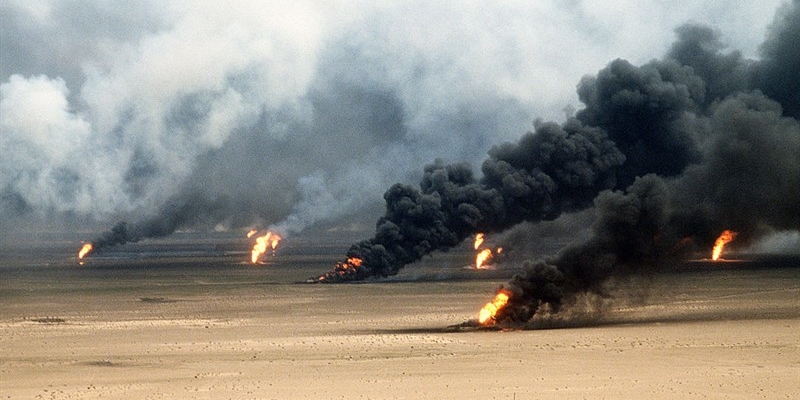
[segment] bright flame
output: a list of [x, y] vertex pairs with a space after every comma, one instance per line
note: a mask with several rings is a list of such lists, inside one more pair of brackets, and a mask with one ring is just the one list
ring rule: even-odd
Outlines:
[[93, 248], [93, 246], [91, 243], [87, 243], [82, 246], [82, 247], [78, 254], [78, 259], [82, 259], [87, 255], [90, 253]]
[[492, 257], [492, 251], [489, 249], [484, 249], [477, 254], [476, 259], [475, 265], [476, 269], [481, 269], [486, 261]]
[[484, 234], [482, 233], [477, 233], [475, 237], [474, 244], [474, 249], [476, 250], [481, 246], [484, 241]]
[[253, 229], [248, 232], [246, 236], [248, 237], [246, 238], [251, 238], [253, 236], [257, 233], [257, 230]]
[[347, 264], [352, 265], [350, 266], [360, 267], [363, 262], [363, 260], [359, 258], [355, 257], [353, 257], [347, 259]]
[[333, 270], [317, 278], [318, 282], [323, 282], [343, 276], [348, 275], [355, 275], [358, 271], [358, 267], [362, 266], [363, 260], [360, 258], [352, 257], [343, 262], [337, 262]]
[[731, 242], [739, 233], [729, 230], [724, 230], [715, 242], [712, 252], [712, 260], [716, 261], [720, 258], [721, 254], [725, 247], [727, 243]]
[[251, 254], [251, 261], [253, 264], [257, 263], [260, 257], [269, 249], [274, 250], [282, 239], [279, 235], [273, 233], [268, 231], [265, 235], [256, 238], [256, 243], [253, 247]]
[[495, 317], [498, 311], [507, 305], [509, 298], [509, 293], [501, 289], [497, 294], [493, 300], [485, 305], [480, 311], [478, 320], [479, 324], [486, 326], [492, 325], [496, 322]]

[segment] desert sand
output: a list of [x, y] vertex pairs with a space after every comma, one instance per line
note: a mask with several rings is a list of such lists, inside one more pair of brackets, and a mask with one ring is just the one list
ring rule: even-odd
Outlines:
[[620, 285], [603, 315], [574, 314], [571, 318], [550, 321], [544, 329], [482, 330], [451, 327], [471, 319], [505, 279], [424, 279], [337, 285], [294, 283], [285, 276], [272, 280], [269, 264], [256, 272], [224, 274], [214, 280], [212, 273], [178, 269], [144, 269], [130, 277], [102, 267], [97, 273], [71, 272], [29, 277], [5, 272], [0, 319], [0, 398], [13, 399], [472, 399], [589, 399], [696, 398], [763, 399], [796, 398], [800, 384], [800, 267], [727, 267], [712, 271], [702, 266]]

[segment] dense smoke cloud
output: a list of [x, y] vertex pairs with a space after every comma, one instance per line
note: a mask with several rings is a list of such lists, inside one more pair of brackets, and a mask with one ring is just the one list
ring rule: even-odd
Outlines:
[[777, 13], [778, 17], [773, 23], [767, 40], [761, 45], [760, 52], [763, 60], [756, 67], [757, 72], [754, 78], [754, 85], [771, 98], [777, 101], [782, 105], [785, 115], [800, 119], [800, 7], [797, 0], [793, 1], [780, 7]]
[[[463, 166], [438, 164], [427, 168], [419, 189], [399, 184], [386, 191], [386, 215], [378, 221], [375, 238], [356, 243], [347, 253], [347, 260], [319, 279], [328, 282], [396, 274], [402, 267], [435, 250], [447, 250], [476, 232], [498, 232], [524, 221], [552, 220], [564, 212], [579, 210], [594, 205], [597, 214], [592, 236], [584, 242], [570, 247], [548, 262], [527, 262], [523, 273], [512, 279], [510, 305], [502, 318], [527, 321], [542, 304], [556, 311], [562, 303], [579, 293], [596, 292], [612, 277], [658, 265], [662, 260], [697, 248], [685, 243], [706, 247], [724, 228], [741, 232], [740, 241], [746, 242], [772, 230], [800, 229], [800, 133], [797, 120], [783, 115], [782, 104], [764, 95], [754, 83], [773, 80], [759, 75], [784, 69], [763, 66], [776, 60], [753, 61], [745, 59], [737, 52], [726, 52], [716, 31], [692, 24], [676, 29], [678, 39], [662, 60], [654, 60], [637, 67], [623, 59], [614, 60], [594, 76], [582, 78], [577, 91], [586, 107], [562, 125], [537, 123], [536, 130], [514, 143], [492, 147], [482, 168], [483, 176], [477, 183]], [[800, 14], [790, 11], [779, 16], [765, 49], [796, 41], [796, 32], [787, 29]]]
[[[800, 2], [795, 2], [792, 8], [782, 10], [764, 47], [767, 57], [761, 62], [746, 63], [736, 55], [719, 55], [708, 51], [709, 47], [677, 42], [670, 54], [689, 61], [705, 75], [703, 81], [717, 96], [696, 114], [692, 132], [703, 149], [702, 158], [676, 177], [645, 176], [637, 179], [626, 191], [604, 192], [595, 200], [597, 216], [589, 239], [564, 249], [554, 258], [544, 261], [528, 261], [503, 290], [510, 294], [509, 304], [498, 312], [496, 321], [508, 324], [524, 323], [539, 313], [556, 313], [585, 293], [604, 295], [609, 282], [628, 275], [650, 273], [669, 261], [710, 248], [715, 237], [726, 228], [738, 232], [737, 241], [747, 243], [774, 231], [797, 231], [800, 227], [800, 133], [800, 122], [796, 119], [798, 88], [791, 79], [780, 89], [768, 85], [788, 76], [799, 58], [795, 47], [800, 29]], [[678, 33], [685, 39], [697, 37], [686, 32], [699, 33], [714, 42], [707, 30], [684, 26]], [[772, 51], [777, 48], [789, 50], [780, 62]], [[692, 48], [700, 50], [693, 54], [687, 50]], [[763, 89], [758, 83], [768, 83]], [[742, 74], [747, 69], [752, 75]]]
[[371, 276], [387, 276], [396, 274], [403, 266], [437, 250], [446, 250], [459, 244], [467, 237], [477, 232], [498, 232], [523, 221], [553, 220], [563, 212], [585, 208], [599, 191], [615, 186], [611, 170], [624, 162], [624, 157], [601, 130], [583, 127], [577, 120], [570, 120], [562, 126], [551, 123], [537, 124], [536, 130], [523, 136], [517, 143], [495, 146], [489, 151], [490, 157], [482, 164], [483, 178], [477, 182], [469, 166], [462, 164], [446, 165], [439, 163], [427, 166], [419, 189], [403, 184], [395, 184], [385, 193], [386, 213], [378, 222], [375, 237], [353, 245], [346, 257], [364, 260], [359, 268], [337, 269], [321, 278], [325, 281], [334, 281], [360, 279]]
[[[86, 0], [79, 3], [10, 1], [0, 4], [0, 240], [28, 226], [72, 231], [128, 221], [128, 233], [134, 236], [158, 236], [177, 228], [231, 228], [256, 224], [297, 232], [323, 222], [352, 221], [355, 214], [367, 221], [379, 213], [379, 196], [388, 182], [419, 180], [419, 166], [434, 159], [475, 164], [492, 144], [512, 140], [525, 130], [534, 116], [559, 119], [565, 105], [579, 101], [571, 87], [585, 71], [596, 70], [615, 54], [640, 64], [664, 44], [661, 39], [679, 22], [692, 17], [718, 25], [753, 56], [762, 31], [753, 31], [754, 21], [766, 21], [775, 3], [730, 2], [721, 7], [697, 0], [676, 11], [655, 1], [622, 8], [578, 2], [564, 8], [559, 2], [477, 4], [344, 2], [325, 5], [318, 2], [139, 2], [124, 5]], [[775, 46], [765, 46], [763, 53], [784, 56]]]
[[800, 226], [800, 166], [800, 124], [797, 120], [782, 116], [780, 106], [757, 92], [737, 95], [715, 106], [707, 122], [713, 142], [703, 161], [690, 167], [682, 176], [672, 179], [649, 175], [638, 179], [625, 191], [603, 192], [595, 201], [597, 218], [592, 227], [592, 235], [587, 240], [564, 249], [555, 258], [544, 261], [526, 261], [522, 272], [514, 277], [504, 289], [511, 293], [509, 305], [498, 313], [496, 320], [507, 323], [528, 322], [541, 308], [552, 313], [573, 302], [578, 295], [585, 293], [604, 295], [610, 280], [632, 274], [647, 274], [682, 257], [710, 249], [715, 237], [726, 228], [739, 233], [736, 240], [745, 242], [761, 236], [768, 230], [797, 230]]

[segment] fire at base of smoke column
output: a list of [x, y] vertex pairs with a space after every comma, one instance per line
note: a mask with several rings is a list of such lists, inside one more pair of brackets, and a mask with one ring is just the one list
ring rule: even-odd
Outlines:
[[493, 326], [496, 322], [496, 314], [505, 307], [509, 301], [510, 295], [507, 291], [501, 289], [496, 295], [494, 299], [486, 304], [479, 312], [478, 323], [483, 326]]
[[722, 260], [721, 256], [727, 244], [734, 240], [739, 233], [729, 230], [724, 230], [716, 240], [712, 250], [711, 259], [714, 261], [718, 261]]
[[[686, 262], [693, 263], [706, 263], [710, 261], [716, 263], [741, 262], [748, 261], [741, 259], [726, 259], [722, 257], [723, 253], [726, 251], [727, 245], [731, 242], [738, 236], [739, 232], [727, 229], [722, 231], [718, 237], [715, 240], [708, 257], [704, 257], [686, 260]], [[676, 246], [676, 252], [682, 248], [687, 248], [694, 242], [692, 238], [683, 238]]]
[[91, 243], [85, 243], [81, 248], [78, 253], [78, 257], [79, 263], [80, 265], [84, 265], [84, 261], [83, 260], [93, 249], [93, 244]]
[[469, 266], [468, 268], [477, 270], [488, 269], [493, 269], [493, 264], [490, 262], [494, 261], [495, 257], [501, 254], [503, 251], [503, 247], [498, 247], [493, 251], [489, 248], [481, 248], [485, 241], [485, 234], [479, 232], [475, 237], [473, 247], [477, 252], [473, 266]]
[[[278, 245], [282, 239], [282, 237], [268, 230], [263, 236], [256, 237], [256, 242], [251, 251], [251, 263], [255, 264], [259, 262], [264, 254], [269, 250], [274, 252]], [[252, 229], [247, 235], [248, 238], [253, 237], [258, 232]]]
[[351, 257], [345, 261], [336, 263], [332, 271], [320, 276], [316, 279], [311, 279], [306, 282], [310, 283], [325, 283], [347, 281], [359, 273], [363, 260], [359, 258]]
[[507, 305], [511, 298], [512, 293], [504, 288], [500, 288], [493, 299], [482, 307], [479, 312], [477, 318], [469, 320], [459, 324], [448, 326], [448, 330], [458, 331], [479, 329], [498, 330], [504, 331], [510, 329], [515, 329], [515, 327], [498, 321], [498, 314], [502, 312]]

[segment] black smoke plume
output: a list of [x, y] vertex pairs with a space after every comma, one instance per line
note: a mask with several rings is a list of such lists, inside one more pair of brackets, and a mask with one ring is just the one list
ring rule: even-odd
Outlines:
[[522, 272], [516, 274], [503, 289], [509, 294], [509, 303], [498, 311], [495, 320], [501, 323], [521, 323], [529, 320], [542, 309], [555, 314], [575, 299], [578, 294], [589, 293], [606, 296], [606, 284], [611, 278], [639, 272], [643, 268], [650, 269], [668, 258], [664, 256], [675, 250], [676, 242], [661, 236], [667, 224], [669, 191], [663, 179], [651, 174], [636, 180], [625, 193], [608, 191], [601, 193], [595, 201], [598, 216], [592, 228], [592, 236], [584, 242], [562, 250], [556, 258], [544, 261], [524, 261]]
[[522, 272], [514, 276], [504, 289], [511, 294], [508, 305], [497, 313], [496, 320], [502, 323], [518, 324], [528, 321], [542, 308], [549, 313], [557, 312], [574, 301], [579, 294], [589, 293], [606, 297], [607, 285], [615, 279], [631, 275], [647, 274], [699, 250], [709, 250], [715, 238], [726, 228], [739, 232], [738, 242], [751, 240], [770, 230], [799, 229], [800, 224], [800, 123], [794, 119], [782, 116], [780, 105], [758, 93], [747, 93], [734, 96], [713, 107], [713, 113], [704, 121], [712, 140], [703, 162], [690, 166], [681, 177], [667, 178], [651, 175], [639, 178], [625, 191], [604, 191], [595, 200], [597, 219], [592, 227], [592, 235], [586, 241], [566, 248], [551, 260], [525, 262]]
[[736, 95], [718, 104], [705, 122], [712, 140], [703, 162], [692, 166], [679, 178], [666, 178], [650, 175], [639, 178], [625, 191], [604, 191], [595, 199], [596, 219], [589, 239], [564, 249], [555, 257], [545, 260], [524, 262], [522, 271], [501, 289], [510, 296], [508, 304], [497, 313], [494, 321], [509, 325], [523, 324], [536, 315], [557, 313], [587, 293], [601, 299], [607, 297], [610, 282], [631, 275], [646, 275], [700, 250], [709, 250], [716, 236], [725, 228], [740, 232], [737, 241], [747, 241], [760, 236], [767, 229], [797, 229], [800, 225], [800, 191], [800, 125], [797, 120], [782, 116], [780, 105], [758, 93]]
[[483, 179], [476, 180], [469, 166], [464, 164], [446, 165], [439, 162], [426, 167], [419, 189], [404, 184], [395, 184], [385, 193], [386, 213], [378, 222], [375, 237], [353, 245], [347, 253], [348, 259], [361, 259], [361, 265], [342, 262], [331, 272], [320, 277], [320, 281], [331, 282], [395, 275], [404, 265], [417, 261], [433, 251], [451, 249], [476, 232], [498, 232], [523, 221], [554, 220], [562, 213], [586, 208], [598, 192], [615, 186], [612, 170], [624, 162], [624, 158], [602, 130], [585, 126], [573, 119], [561, 126], [551, 123], [537, 123], [535, 131], [524, 135], [518, 142], [493, 147], [482, 167]]
[[[335, 282], [393, 275], [405, 266], [436, 250], [448, 250], [476, 232], [499, 232], [522, 222], [551, 220], [563, 213], [594, 206], [598, 215], [590, 239], [567, 248], [551, 260], [525, 263], [524, 270], [507, 285], [512, 294], [509, 305], [497, 317], [502, 321], [526, 322], [543, 306], [556, 312], [579, 293], [604, 293], [604, 285], [615, 276], [644, 272], [670, 259], [710, 245], [722, 229], [742, 231], [741, 241], [751, 240], [771, 230], [800, 229], [800, 132], [796, 116], [798, 89], [796, 80], [800, 29], [800, 0], [781, 11], [762, 50], [763, 60], [745, 60], [737, 51], [726, 52], [717, 33], [710, 28], [689, 24], [676, 29], [677, 39], [663, 60], [655, 60], [638, 67], [624, 60], [614, 60], [595, 76], [583, 78], [577, 92], [585, 107], [563, 125], [537, 122], [535, 131], [524, 135], [518, 142], [493, 147], [482, 167], [483, 176], [478, 181], [466, 165], [428, 165], [419, 188], [396, 184], [385, 193], [386, 213], [378, 222], [375, 237], [353, 245], [347, 253], [348, 260], [361, 259], [361, 263], [341, 262], [332, 271], [318, 278], [322, 282]], [[788, 78], [786, 85], [774, 84]]]
[[132, 223], [124, 221], [117, 223], [111, 230], [104, 232], [92, 241], [93, 252], [101, 251], [107, 247], [125, 244], [131, 242], [137, 242], [145, 238], [158, 238], [170, 235], [177, 229], [201, 218], [223, 210], [222, 200], [210, 201], [204, 196], [198, 193], [183, 193], [179, 196], [175, 196], [161, 208], [157, 214], [145, 219]]

